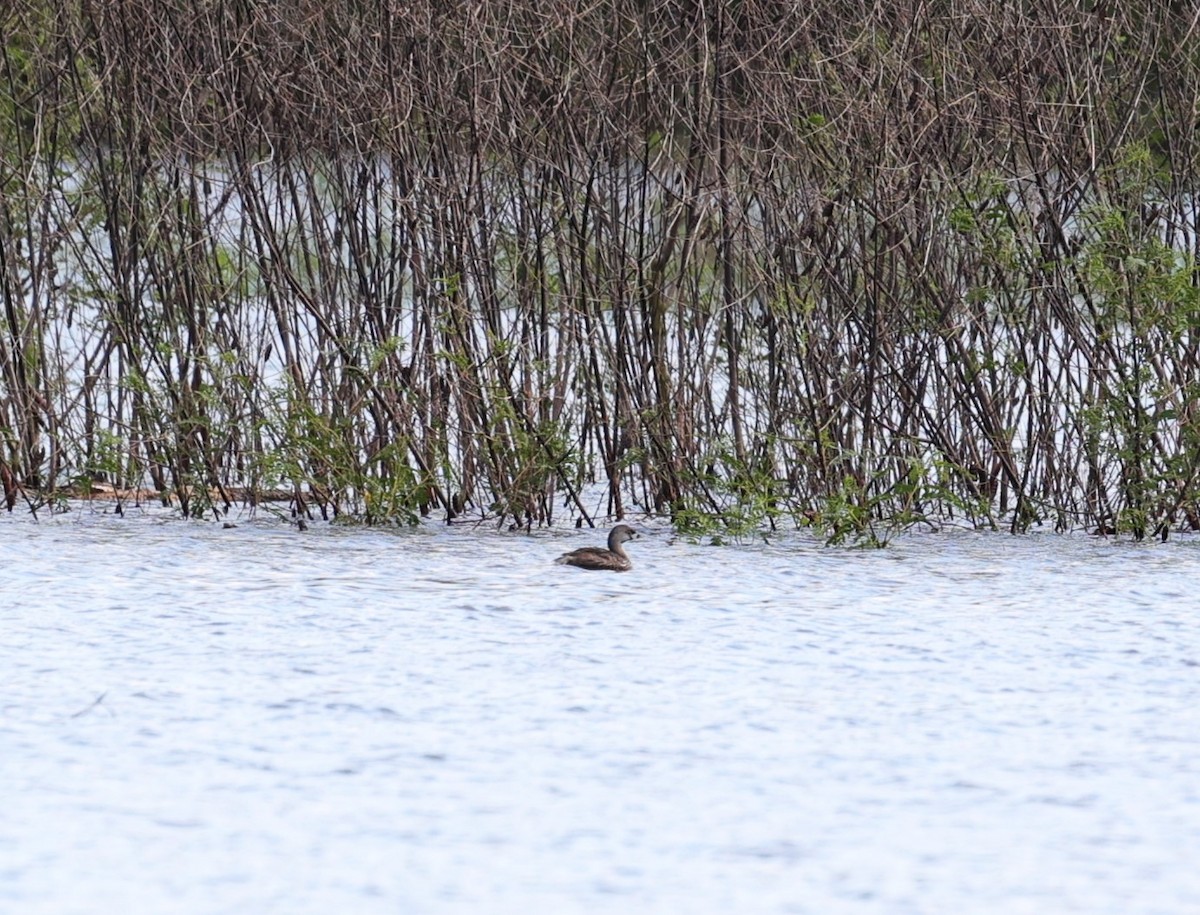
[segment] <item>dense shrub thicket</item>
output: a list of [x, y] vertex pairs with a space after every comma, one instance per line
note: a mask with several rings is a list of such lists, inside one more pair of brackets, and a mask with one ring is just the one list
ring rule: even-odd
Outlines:
[[432, 513], [534, 524], [652, 510], [688, 530], [747, 530], [784, 520], [817, 524], [830, 539], [876, 537], [917, 522], [1103, 529], [1144, 536], [1197, 525], [1200, 360], [1196, 255], [1200, 239], [1200, 19], [1192, 3], [1151, 0], [813, 0], [372, 0], [11, 0], [0, 9], [0, 475], [9, 505], [39, 505], [81, 482], [152, 490], [194, 514], [224, 511], [240, 500], [283, 495], [296, 509], [382, 521]]

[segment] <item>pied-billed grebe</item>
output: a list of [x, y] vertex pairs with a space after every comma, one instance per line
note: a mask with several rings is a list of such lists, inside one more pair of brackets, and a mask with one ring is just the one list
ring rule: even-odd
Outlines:
[[632, 567], [632, 563], [621, 544], [639, 537], [638, 533], [630, 526], [620, 523], [611, 530], [608, 539], [608, 548], [590, 547], [581, 548], [562, 555], [554, 561], [559, 564], [570, 565], [589, 570], [605, 570], [618, 572], [629, 571]]

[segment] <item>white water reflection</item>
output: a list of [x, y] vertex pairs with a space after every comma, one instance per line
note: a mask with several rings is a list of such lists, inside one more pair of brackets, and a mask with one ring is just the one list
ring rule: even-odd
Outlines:
[[552, 565], [560, 551], [603, 539], [603, 532], [523, 535], [464, 529], [288, 531], [265, 519], [237, 527], [84, 514], [40, 522], [0, 519], [0, 799], [0, 910], [26, 913], [163, 912], [812, 912], [1179, 913], [1200, 908], [1200, 640], [1193, 584], [1200, 573], [1200, 543], [1136, 545], [1076, 537], [945, 534], [908, 538], [881, 552], [826, 551], [803, 539], [726, 549], [687, 545], [656, 529], [629, 547], [636, 569], [620, 576]]

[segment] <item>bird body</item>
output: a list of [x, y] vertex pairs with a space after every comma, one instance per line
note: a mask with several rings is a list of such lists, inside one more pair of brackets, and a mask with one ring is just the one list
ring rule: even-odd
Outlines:
[[564, 554], [554, 561], [558, 564], [570, 565], [580, 568], [591, 570], [603, 570], [621, 572], [630, 570], [633, 566], [623, 547], [623, 543], [638, 538], [638, 533], [630, 526], [618, 523], [609, 534], [607, 549], [598, 547], [585, 547]]

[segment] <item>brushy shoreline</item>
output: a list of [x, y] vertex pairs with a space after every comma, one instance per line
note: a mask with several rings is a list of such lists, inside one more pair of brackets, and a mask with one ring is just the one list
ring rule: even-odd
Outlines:
[[[9, 508], [97, 481], [118, 489], [147, 489], [193, 516], [229, 511], [237, 491], [282, 493], [298, 514], [377, 522], [470, 516], [527, 526], [655, 512], [688, 532], [743, 532], [782, 524], [815, 526], [828, 541], [883, 542], [897, 530], [952, 521], [986, 528], [1092, 530], [1144, 537], [1200, 527], [1198, 222], [1200, 58], [1194, 24], [1179, 3], [1034, 8], [989, 0], [918, 3], [595, 3], [293, 3], [17, 2], [6, 11], [0, 118], [0, 476]], [[608, 491], [599, 510], [579, 494], [597, 482]]]

